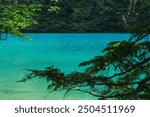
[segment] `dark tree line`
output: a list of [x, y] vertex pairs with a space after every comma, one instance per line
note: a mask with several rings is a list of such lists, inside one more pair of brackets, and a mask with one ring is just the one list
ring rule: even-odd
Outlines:
[[[25, 6], [34, 5], [41, 5], [40, 8], [36, 14], [36, 16], [32, 15], [32, 20], [36, 21], [37, 23], [36, 24], [32, 22], [31, 24], [24, 28], [19, 29], [24, 32], [62, 32], [60, 33], [67, 32], [120, 32], [133, 32], [137, 26], [139, 26], [137, 27], [143, 26], [143, 22], [145, 25], [149, 24], [150, 20], [150, 5], [147, 0], [0, 0], [1, 5], [8, 6], [15, 5], [13, 6], [27, 5]], [[33, 12], [30, 8], [28, 13], [33, 13]], [[142, 31], [144, 32], [149, 29], [146, 29]], [[20, 9], [24, 10], [21, 7]]]
[[[150, 19], [150, 4], [148, 3], [144, 0], [38, 0], [35, 2], [39, 2], [42, 6], [38, 16], [34, 18], [38, 23], [38, 25], [33, 25], [24, 31], [39, 32], [133, 32], [133, 29], [129, 28], [132, 26], [134, 29], [137, 25], [137, 21], [139, 26], [144, 23], [149, 23]], [[146, 21], [144, 20], [147, 19]], [[136, 26], [135, 24], [136, 21]]]

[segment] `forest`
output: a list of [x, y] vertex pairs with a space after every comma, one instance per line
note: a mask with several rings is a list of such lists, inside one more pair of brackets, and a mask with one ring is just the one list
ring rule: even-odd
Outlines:
[[[49, 84], [47, 88], [50, 92], [63, 90], [67, 90], [66, 91], [65, 95], [74, 90], [92, 95], [100, 99], [150, 99], [150, 43], [149, 39], [150, 23], [150, 4], [149, 0], [81, 0], [21, 0], [1, 0], [0, 3], [0, 25], [1, 39], [3, 40], [7, 39], [7, 34], [16, 35], [20, 37], [29, 39], [31, 38], [24, 35], [25, 32], [56, 33], [130, 33], [132, 36], [126, 41], [114, 41], [109, 43], [106, 48], [103, 49], [103, 54], [94, 57], [87, 61], [79, 63], [79, 67], [84, 67], [86, 71], [82, 72], [74, 71], [74, 72], [67, 74], [58, 69], [53, 66], [49, 66], [42, 70], [38, 70], [28, 69], [29, 73], [22, 79], [16, 82], [25, 82], [34, 78], [42, 78], [46, 79]], [[114, 73], [110, 75], [106, 75], [113, 69]], [[4, 33], [6, 34], [6, 38], [3, 37]]]
[[[32, 19], [37, 23], [29, 22], [33, 25], [27, 25], [29, 26], [21, 30], [24, 32], [39, 32], [60, 33], [58, 32], [65, 33], [73, 33], [77, 32], [79, 33], [86, 32], [84, 33], [91, 32], [89, 33], [108, 32], [134, 32], [137, 30], [133, 30], [137, 27], [142, 27], [144, 22], [145, 25], [149, 24], [150, 12], [150, 7], [148, 1], [149, 0], [122, 0], [124, 1], [116, 0], [62, 0], [1, 0], [1, 6], [3, 5], [9, 7], [13, 7], [14, 12], [15, 14], [15, 9], [17, 10], [19, 9], [14, 7], [16, 6], [20, 6], [20, 8], [26, 6], [26, 8], [32, 5], [35, 8], [31, 8], [26, 11], [28, 9], [25, 10], [26, 14], [23, 15], [28, 15], [28, 19], [29, 21], [32, 16]], [[34, 12], [37, 15], [33, 15], [33, 10], [37, 10], [36, 13]], [[12, 14], [13, 11], [9, 11], [9, 15]], [[143, 32], [145, 32], [149, 29], [143, 29]]]

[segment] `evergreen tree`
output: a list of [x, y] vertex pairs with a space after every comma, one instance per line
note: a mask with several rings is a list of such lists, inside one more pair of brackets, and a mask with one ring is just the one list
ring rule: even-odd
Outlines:
[[[148, 19], [150, 18], [149, 14], [145, 14], [143, 10], [137, 12], [138, 7], [143, 7], [142, 9], [148, 10], [149, 6], [149, 2], [144, 0], [142, 1], [131, 0], [129, 4], [128, 10], [122, 14], [122, 21], [126, 28], [132, 35], [128, 41], [120, 41], [110, 42], [107, 46], [103, 51], [103, 55], [97, 56], [88, 61], [83, 62], [78, 65], [81, 67], [85, 67], [85, 72], [78, 72], [76, 71], [72, 73], [68, 74], [63, 73], [58, 69], [52, 66], [48, 67], [43, 70], [29, 70], [30, 73], [26, 75], [23, 79], [17, 82], [24, 82], [31, 79], [36, 78], [42, 78], [46, 79], [49, 84], [47, 88], [51, 91], [66, 90], [66, 94], [69, 92], [74, 90], [86, 93], [98, 97], [98, 99], [150, 99], [150, 47], [149, 34], [150, 24]], [[112, 2], [120, 2], [115, 0]], [[105, 0], [103, 4], [107, 4]], [[144, 3], [144, 5], [140, 3]], [[145, 8], [145, 4], [147, 4], [146, 6]], [[114, 7], [111, 8], [115, 9]]]
[[137, 34], [139, 35], [134, 36], [127, 41], [118, 41], [109, 43], [107, 47], [103, 50], [104, 54], [104, 55], [97, 56], [92, 59], [91, 60], [80, 63], [79, 66], [84, 66], [86, 71], [82, 72], [75, 72], [68, 74], [66, 74], [62, 72], [58, 69], [52, 66], [45, 68], [47, 69], [41, 70], [29, 70], [30, 73], [25, 76], [26, 77], [21, 80], [17, 82], [24, 82], [31, 79], [36, 78], [45, 78], [49, 84], [47, 88], [49, 89], [47, 90], [53, 91], [66, 90], [66, 94], [70, 91], [74, 91], [74, 90], [83, 92], [97, 97], [100, 99], [150, 99], [150, 91], [149, 93], [150, 87], [150, 42], [146, 39], [148, 38], [148, 34]]

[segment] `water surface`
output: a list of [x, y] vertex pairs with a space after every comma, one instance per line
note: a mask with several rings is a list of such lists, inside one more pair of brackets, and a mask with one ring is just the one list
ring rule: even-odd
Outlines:
[[[37, 34], [25, 34], [32, 38], [32, 41], [17, 38], [9, 35], [8, 39], [5, 41], [0, 41], [0, 99], [63, 99], [64, 91], [56, 92], [52, 93], [48, 93], [47, 88], [47, 82], [43, 79], [34, 80], [28, 81], [24, 83], [16, 83], [17, 80], [23, 78], [27, 71], [24, 69], [42, 69], [48, 66], [52, 65], [60, 69], [66, 73], [73, 71], [81, 71], [84, 69], [78, 67], [78, 64], [95, 56], [102, 54], [101, 52], [108, 43], [112, 41], [127, 40], [130, 35], [128, 34], [71, 34], [41, 34], [35, 33]], [[83, 93], [77, 92], [72, 92], [64, 99], [98, 99], [91, 96]]]

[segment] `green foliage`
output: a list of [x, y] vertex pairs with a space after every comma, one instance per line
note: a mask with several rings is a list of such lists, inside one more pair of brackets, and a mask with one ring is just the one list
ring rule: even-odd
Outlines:
[[[51, 1], [45, 0], [38, 0], [39, 3], [42, 4], [42, 9], [40, 13], [39, 11], [39, 16], [35, 17], [35, 18], [38, 23], [38, 25], [33, 25], [27, 29], [26, 30], [26, 31], [33, 32], [145, 32], [148, 28], [142, 30], [137, 30], [139, 26], [143, 27], [142, 24], [146, 22], [148, 24], [150, 20], [149, 21], [150, 4], [148, 3], [144, 0], [122, 0], [124, 1], [118, 0], [81, 0], [59, 0], [55, 1], [55, 0]], [[144, 20], [147, 19], [146, 21]]]
[[[150, 4], [144, 1], [139, 1], [136, 3], [136, 7], [135, 5], [134, 10], [132, 16], [131, 15], [129, 19], [130, 19], [129, 25], [130, 23], [129, 27], [129, 31], [131, 32], [142, 33], [144, 32], [145, 33], [149, 33], [150, 27], [150, 9], [149, 11], [150, 7]], [[139, 9], [140, 7], [140, 11]]]
[[[147, 22], [148, 25], [149, 21], [149, 14], [150, 5], [148, 0], [122, 0], [124, 1], [116, 0], [81, 0], [48, 0], [27, 0], [29, 1], [23, 0], [21, 1], [17, 0], [13, 0], [8, 2], [7, 0], [4, 0], [0, 1], [3, 5], [8, 6], [13, 4], [16, 5], [23, 4], [27, 6], [31, 4], [41, 4], [41, 11], [37, 13], [39, 14], [33, 18], [38, 24], [33, 23], [33, 25], [28, 27], [28, 26], [22, 31], [27, 32], [135, 32], [141, 32], [141, 31], [142, 30], [138, 31], [136, 27], [142, 26], [143, 23]], [[143, 29], [142, 32], [144, 32], [148, 29]], [[146, 22], [142, 20], [145, 19], [148, 18]], [[134, 22], [138, 22], [138, 24], [136, 23]]]
[[33, 18], [38, 10], [41, 10], [39, 9], [40, 5], [38, 4], [27, 5], [19, 4], [3, 5], [1, 3], [0, 8], [0, 28], [1, 26], [0, 32], [3, 33], [8, 33], [19, 36], [19, 37], [26, 38], [30, 39], [30, 38], [25, 36], [25, 35], [21, 33], [21, 29], [22, 30], [26, 28], [32, 24], [37, 24], [37, 23]]
[[[9, 21], [7, 25], [9, 25], [10, 31], [12, 28], [11, 26], [15, 25], [15, 28], [12, 32], [15, 33], [19, 30], [16, 28], [19, 24], [18, 28], [25, 32], [62, 32], [60, 33], [67, 32], [122, 32], [126, 32], [137, 33], [144, 32], [144, 34], [148, 30], [150, 30], [149, 23], [150, 19], [150, 5], [149, 0], [110, 0], [55, 0], [27, 0], [29, 1], [23, 0], [22, 1], [16, 0], [9, 1], [7, 0], [2, 0], [1, 2], [0, 0], [1, 6], [4, 6], [3, 8], [1, 7], [1, 11], [3, 10], [7, 13], [15, 14], [15, 16], [14, 17], [10, 15], [14, 19], [10, 19], [14, 21], [10, 21], [8, 18]], [[22, 13], [22, 18], [24, 17], [25, 19], [22, 19], [22, 22], [16, 25], [13, 23], [18, 22], [15, 17], [19, 17], [19, 12]], [[15, 13], [15, 9], [20, 11]], [[35, 7], [32, 10], [31, 6]], [[35, 8], [38, 12], [34, 11]], [[39, 15], [35, 16], [35, 13]], [[11, 7], [13, 7], [13, 11], [12, 9]], [[23, 13], [23, 11], [27, 12]], [[2, 12], [0, 13], [4, 15]], [[0, 20], [4, 20], [6, 19], [2, 19]], [[4, 21], [0, 22], [3, 23]], [[41, 6], [38, 5], [41, 4]], [[140, 27], [142, 28], [137, 28]]]

